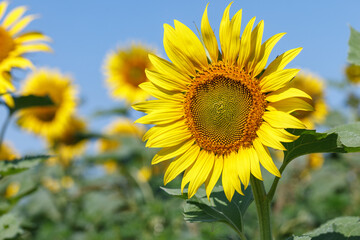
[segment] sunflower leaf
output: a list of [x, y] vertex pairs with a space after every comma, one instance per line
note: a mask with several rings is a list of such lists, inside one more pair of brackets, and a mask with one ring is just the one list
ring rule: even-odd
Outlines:
[[28, 95], [26, 96], [13, 96], [14, 104], [14, 106], [10, 108], [11, 113], [13, 113], [19, 110], [31, 107], [51, 106], [55, 105], [54, 104], [52, 100], [51, 100], [49, 96], [40, 96], [32, 95]]
[[322, 240], [342, 240], [359, 239], [360, 235], [360, 217], [340, 217], [329, 221], [318, 228], [301, 236], [293, 236], [287, 240], [309, 240], [313, 239]]
[[36, 156], [26, 156], [22, 158], [9, 161], [8, 160], [0, 161], [0, 177], [3, 177], [9, 175], [15, 174], [23, 171], [33, 167], [40, 163], [41, 161], [46, 159], [50, 157], [51, 156], [45, 155], [40, 155]]
[[[184, 219], [189, 222], [221, 222], [225, 223], [229, 225], [238, 232], [242, 232], [242, 225], [243, 227], [242, 217], [253, 200], [253, 197], [250, 185], [244, 192], [245, 197], [236, 193], [233, 197], [231, 202], [228, 201], [225, 195], [222, 187], [216, 187], [212, 192], [210, 198], [210, 202], [207, 198], [204, 189], [199, 189], [197, 193], [191, 199], [186, 200], [186, 204], [184, 208]], [[175, 189], [161, 188], [170, 195], [182, 198], [187, 199], [187, 192], [185, 189], [183, 195], [180, 189]]]
[[347, 124], [336, 127], [329, 130], [325, 133], [318, 133], [314, 130], [290, 130], [289, 132], [300, 136], [296, 141], [289, 143], [282, 143], [288, 151], [285, 151], [284, 161], [287, 163], [296, 158], [300, 156], [312, 153], [335, 153], [360, 152], [360, 122], [355, 123]]
[[348, 44], [349, 44], [348, 57], [348, 62], [353, 64], [360, 65], [360, 33], [350, 26], [350, 38]]
[[6, 214], [0, 217], [0, 240], [5, 239], [13, 238], [22, 233], [23, 231], [20, 226], [21, 224], [20, 219], [13, 214]]

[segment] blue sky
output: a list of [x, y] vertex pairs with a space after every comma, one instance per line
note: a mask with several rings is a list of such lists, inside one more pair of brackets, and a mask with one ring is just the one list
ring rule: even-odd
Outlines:
[[[37, 67], [55, 68], [72, 75], [80, 91], [80, 96], [84, 101], [79, 110], [81, 116], [87, 116], [96, 110], [112, 108], [122, 104], [109, 98], [104, 82], [104, 77], [101, 69], [105, 57], [108, 52], [118, 46], [125, 46], [134, 41], [143, 43], [156, 49], [162, 57], [166, 57], [162, 46], [163, 30], [163, 23], [173, 24], [173, 20], [177, 19], [196, 31], [195, 25], [200, 26], [202, 16], [205, 6], [209, 2], [208, 11], [210, 22], [217, 35], [221, 18], [224, 10], [231, 1], [217, 0], [210, 1], [194, 0], [168, 1], [163, 0], [131, 1], [113, 0], [103, 1], [67, 0], [58, 1], [40, 0], [11, 0], [10, 9], [20, 5], [27, 5], [30, 13], [37, 14], [41, 17], [35, 21], [25, 30], [39, 30], [53, 39], [51, 45], [54, 50], [53, 54], [38, 53], [31, 56]], [[358, 11], [360, 7], [360, 1], [356, 0], [348, 1], [293, 1], [234, 1], [231, 10], [231, 15], [241, 8], [243, 9], [243, 27], [253, 16], [257, 17], [256, 23], [262, 19], [265, 23], [264, 40], [279, 32], [287, 32], [286, 36], [277, 44], [271, 57], [272, 59], [286, 50], [298, 47], [304, 48], [298, 57], [288, 67], [297, 67], [311, 71], [326, 79], [334, 79], [339, 81], [343, 79], [343, 69], [346, 64], [347, 52], [348, 48], [347, 44], [350, 32], [349, 25], [360, 31], [360, 20]], [[33, 136], [17, 129], [13, 120], [6, 134], [5, 139], [10, 141], [21, 154], [41, 152], [44, 147], [41, 141]], [[94, 131], [100, 131], [109, 120], [100, 119], [92, 122], [91, 127]], [[0, 109], [1, 114], [6, 113]], [[331, 98], [335, 105], [334, 98]]]

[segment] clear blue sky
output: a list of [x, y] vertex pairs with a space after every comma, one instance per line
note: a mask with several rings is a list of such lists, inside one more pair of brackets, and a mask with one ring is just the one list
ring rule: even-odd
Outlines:
[[[195, 25], [200, 26], [202, 14], [207, 3], [210, 2], [208, 11], [211, 24], [217, 35], [221, 18], [224, 10], [230, 1], [220, 0], [207, 1], [197, 0], [166, 1], [162, 0], [133, 1], [113, 0], [102, 1], [68, 0], [55, 1], [45, 0], [11, 0], [10, 8], [22, 5], [27, 5], [30, 13], [39, 14], [40, 18], [34, 21], [26, 30], [38, 30], [51, 37], [53, 41], [51, 45], [54, 50], [54, 54], [37, 53], [31, 56], [37, 67], [45, 66], [58, 69], [73, 76], [80, 90], [80, 97], [85, 101], [80, 108], [80, 114], [84, 116], [90, 115], [93, 111], [115, 107], [121, 103], [111, 99], [107, 94], [101, 69], [105, 55], [117, 46], [123, 46], [134, 41], [144, 43], [157, 49], [159, 54], [165, 57], [162, 43], [164, 23], [173, 24], [174, 19], [181, 21], [195, 31]], [[241, 8], [243, 9], [243, 21], [247, 22], [254, 16], [265, 21], [264, 39], [280, 32], [288, 33], [275, 47], [272, 58], [291, 48], [301, 47], [305, 48], [289, 67], [297, 67], [314, 72], [326, 79], [342, 79], [348, 49], [347, 44], [349, 36], [349, 23], [356, 29], [360, 31], [360, 19], [359, 15], [360, 1], [356, 0], [348, 1], [288, 1], [254, 1], [235, 1], [231, 9], [231, 15]], [[44, 146], [41, 141], [31, 135], [17, 129], [13, 121], [5, 136], [5, 140], [10, 140], [21, 154], [40, 152]], [[92, 121], [91, 128], [96, 131], [100, 131], [108, 121], [102, 120]], [[0, 111], [3, 116], [4, 111]]]

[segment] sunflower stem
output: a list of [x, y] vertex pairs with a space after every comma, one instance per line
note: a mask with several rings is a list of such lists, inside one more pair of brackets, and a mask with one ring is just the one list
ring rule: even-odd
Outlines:
[[[275, 177], [271, 187], [267, 195], [267, 197], [270, 204], [273, 199], [278, 183], [280, 179], [279, 177]], [[280, 174], [282, 174], [288, 163], [284, 161], [279, 170], [280, 172]]]
[[262, 181], [257, 179], [253, 176], [251, 175], [250, 181], [254, 199], [256, 206], [257, 212], [260, 231], [260, 239], [263, 240], [272, 240], [271, 224], [270, 219], [270, 202], [266, 194], [266, 192]]

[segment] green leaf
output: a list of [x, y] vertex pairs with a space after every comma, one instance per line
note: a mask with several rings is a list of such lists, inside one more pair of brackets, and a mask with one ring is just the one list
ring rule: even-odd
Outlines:
[[127, 115], [127, 113], [129, 109], [124, 107], [116, 108], [104, 110], [96, 111], [93, 115], [93, 117], [103, 117], [115, 115]]
[[360, 65], [360, 33], [350, 26], [350, 38], [348, 43], [349, 45], [348, 58], [348, 62], [353, 64]]
[[0, 217], [0, 240], [12, 238], [16, 237], [17, 235], [22, 233], [23, 231], [20, 227], [21, 222], [19, 218], [12, 214], [6, 214]]
[[300, 135], [296, 141], [289, 143], [282, 143], [288, 151], [285, 151], [284, 161], [288, 163], [297, 157], [308, 154], [313, 153], [332, 153], [337, 152], [341, 153], [354, 152], [360, 152], [360, 122], [348, 124], [336, 127], [326, 132], [328, 133], [318, 133], [314, 130], [290, 130], [290, 132], [296, 135]]
[[9, 175], [15, 174], [21, 172], [25, 170], [33, 167], [39, 164], [39, 162], [46, 159], [50, 157], [51, 156], [45, 155], [39, 155], [35, 156], [26, 156], [20, 159], [17, 159], [9, 161], [8, 160], [0, 161], [0, 176], [3, 177]]
[[31, 107], [51, 106], [55, 105], [54, 104], [52, 100], [51, 100], [49, 96], [40, 96], [32, 95], [28, 95], [26, 96], [13, 96], [14, 102], [14, 107], [10, 108], [10, 111], [13, 113], [19, 110]]
[[360, 217], [340, 217], [329, 221], [313, 231], [310, 232], [298, 237], [294, 236], [288, 240], [309, 240], [313, 239], [320, 240], [353, 240], [360, 239]]
[[[186, 201], [186, 204], [184, 208], [184, 220], [191, 222], [222, 222], [227, 224], [232, 227], [235, 231], [239, 232], [243, 232], [243, 222], [242, 217], [253, 200], [253, 197], [250, 185], [244, 192], [244, 196], [236, 193], [233, 197], [231, 202], [228, 201], [225, 195], [222, 187], [216, 187], [212, 192], [210, 197], [210, 201], [207, 199], [206, 194], [204, 189], [199, 189], [195, 196], [190, 199]], [[180, 189], [169, 189], [163, 188], [164, 191], [173, 196], [183, 198], [187, 198], [187, 190], [182, 195]]]

